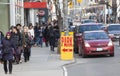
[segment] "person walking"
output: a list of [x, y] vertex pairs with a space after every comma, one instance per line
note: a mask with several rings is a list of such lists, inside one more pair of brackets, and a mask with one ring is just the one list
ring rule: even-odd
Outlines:
[[47, 25], [46, 27], [43, 34], [46, 47], [48, 47], [49, 39], [49, 30]]
[[35, 45], [33, 46], [38, 46], [37, 43], [39, 39], [39, 27], [40, 27], [38, 23], [36, 23], [36, 26], [34, 28], [34, 36], [35, 34], [34, 39]]
[[49, 37], [50, 47], [51, 51], [54, 51], [55, 43], [55, 32], [52, 26], [50, 26], [49, 31]]
[[30, 23], [29, 26], [28, 32], [29, 32], [33, 41], [34, 38], [34, 29], [32, 23]]
[[22, 29], [22, 25], [20, 24], [16, 24], [16, 28], [19, 36], [19, 41], [20, 43], [18, 49], [20, 51], [19, 58], [21, 64], [22, 62], [21, 57], [23, 49], [22, 46], [21, 42], [22, 44], [22, 32], [21, 34]]
[[15, 43], [16, 48], [17, 47], [16, 51], [17, 53], [15, 55], [15, 59], [17, 64], [19, 64], [19, 63], [21, 59], [21, 52], [22, 54], [21, 46], [22, 42], [20, 41], [22, 41], [21, 36], [22, 35], [18, 32], [16, 27], [13, 27], [13, 31], [11, 32], [11, 36], [13, 39]]
[[[9, 74], [12, 74], [12, 70], [13, 66], [12, 67], [13, 55], [13, 47], [16, 51], [16, 48], [14, 42], [11, 37], [11, 32], [7, 32], [6, 35], [6, 37], [4, 38], [2, 43], [3, 47], [2, 46], [3, 49], [2, 54], [3, 52], [3, 57], [4, 65], [3, 63], [5, 74], [7, 74], [8, 73], [8, 69], [9, 70]], [[9, 66], [7, 68], [7, 62], [9, 62]]]
[[2, 46], [2, 41], [4, 37], [4, 33], [3, 35], [2, 31], [0, 31], [0, 63], [2, 63], [2, 49], [3, 51]]
[[43, 31], [44, 33], [43, 28], [41, 25], [39, 28], [39, 35], [38, 46], [42, 47], [43, 45]]
[[23, 35], [22, 39], [23, 37], [23, 42], [22, 43], [23, 47], [24, 59], [25, 62], [29, 61], [31, 52], [30, 49], [30, 39], [28, 29], [28, 27], [26, 26], [23, 27], [23, 32], [22, 37]]

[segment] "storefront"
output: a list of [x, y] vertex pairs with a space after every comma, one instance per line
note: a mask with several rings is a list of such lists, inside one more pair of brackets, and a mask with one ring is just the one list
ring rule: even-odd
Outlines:
[[8, 29], [9, 24], [10, 26], [10, 22], [9, 19], [10, 21], [9, 17], [10, 19], [9, 14], [9, 3], [8, 5], [9, 1], [10, 0], [0, 0], [0, 30], [5, 33]]
[[35, 25], [36, 22], [39, 23], [40, 26], [42, 23], [47, 23], [48, 19], [48, 15], [47, 2], [43, 1], [45, 2], [30, 2], [26, 1], [25, 3], [24, 1], [24, 13], [25, 17], [24, 15], [25, 19], [25, 25], [29, 25], [31, 22], [34, 27]]
[[19, 24], [24, 25], [24, 13], [23, 0], [10, 0], [10, 26], [14, 26], [18, 23], [21, 23]]
[[0, 0], [0, 28], [1, 26], [0, 30], [4, 32], [5, 33], [9, 30], [10, 26], [14, 26], [18, 23], [19, 23], [23, 25], [24, 25], [24, 15], [23, 11], [24, 13], [23, 9], [24, 11], [23, 4], [23, 0]]

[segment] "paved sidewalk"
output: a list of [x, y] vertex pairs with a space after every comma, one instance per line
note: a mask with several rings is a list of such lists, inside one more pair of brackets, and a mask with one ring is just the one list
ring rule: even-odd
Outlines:
[[26, 63], [24, 62], [20, 64], [16, 65], [13, 65], [13, 73], [12, 75], [6, 74], [8, 75], [5, 75], [3, 69], [3, 65], [0, 64], [0, 76], [64, 76], [64, 71], [63, 73], [62, 65], [67, 64], [72, 62], [74, 61], [64, 61], [60, 60], [60, 58], [59, 54], [57, 54], [56, 50], [55, 52], [51, 52], [48, 47], [42, 47], [44, 48], [37, 47], [33, 47], [32, 49], [32, 53], [30, 61]]

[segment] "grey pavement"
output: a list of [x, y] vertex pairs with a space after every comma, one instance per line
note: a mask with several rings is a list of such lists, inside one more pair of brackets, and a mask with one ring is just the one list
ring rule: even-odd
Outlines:
[[120, 45], [119, 47], [118, 42], [113, 43], [115, 44], [115, 55], [114, 57], [104, 56], [93, 56], [86, 58], [78, 57], [80, 56], [76, 55], [75, 56], [77, 63], [74, 63], [76, 64], [66, 66], [68, 74], [68, 76], [120, 76], [120, 71], [119, 73], [120, 67], [119, 69], [120, 65]]
[[[22, 62], [21, 64], [15, 65], [14, 63], [13, 68], [13, 74], [11, 75], [10, 76], [64, 76], [64, 73], [62, 67], [65, 63], [66, 64], [73, 62], [75, 60], [69, 61], [64, 61], [60, 60], [60, 56], [61, 55], [57, 54], [57, 51], [53, 52], [52, 53], [49, 49], [49, 47], [42, 47], [44, 48], [37, 47], [33, 47], [32, 50], [32, 54], [29, 62]], [[0, 64], [0, 76], [9, 76], [9, 75], [10, 74], [5, 75], [3, 70], [3, 66], [4, 65]]]

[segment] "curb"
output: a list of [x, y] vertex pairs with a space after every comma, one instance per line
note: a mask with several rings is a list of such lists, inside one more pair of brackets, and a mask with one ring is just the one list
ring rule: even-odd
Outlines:
[[71, 65], [76, 63], [77, 61], [75, 58], [74, 61], [63, 65], [61, 66], [63, 71], [63, 76], [68, 76], [68, 72], [67, 71], [66, 66]]

